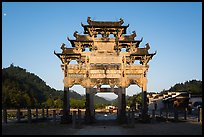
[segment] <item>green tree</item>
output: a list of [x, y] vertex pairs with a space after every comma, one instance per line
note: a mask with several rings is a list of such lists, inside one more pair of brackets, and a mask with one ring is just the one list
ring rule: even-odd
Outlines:
[[109, 104], [104, 104], [96, 103], [98, 104], [94, 104], [94, 108], [97, 109], [104, 109], [106, 105], [107, 105]]
[[136, 101], [139, 105], [140, 104], [142, 103], [142, 93], [138, 93], [140, 94], [135, 95]]
[[80, 100], [71, 98], [70, 101], [70, 107], [75, 109], [78, 108], [84, 108], [85, 107], [85, 103], [84, 100]]
[[[27, 72], [26, 69], [21, 68], [17, 66], [14, 66], [14, 64], [12, 64], [7, 68], [3, 68], [2, 71], [2, 106], [5, 107], [9, 108], [24, 107], [31, 107], [29, 108], [48, 106], [52, 107], [56, 105], [56, 107], [61, 105], [60, 101], [58, 99], [62, 100], [63, 98], [63, 91], [52, 88], [48, 85], [39, 77], [33, 73]], [[76, 100], [75, 100], [72, 106], [77, 107], [84, 108], [85, 106], [85, 98], [76, 92], [72, 90], [70, 90], [70, 98], [78, 99]], [[96, 103], [100, 103], [109, 102], [103, 98], [99, 97], [95, 97], [95, 101]], [[49, 96], [52, 95], [52, 97]]]
[[23, 96], [25, 100], [26, 104], [25, 103], [25, 107], [29, 107], [28, 108], [32, 106], [31, 100], [29, 95], [28, 95], [26, 92]]
[[48, 98], [46, 102], [47, 107], [52, 108], [54, 107], [54, 100], [50, 98]]
[[54, 101], [54, 106], [57, 108], [62, 108], [63, 106], [63, 101], [60, 99], [58, 99]]

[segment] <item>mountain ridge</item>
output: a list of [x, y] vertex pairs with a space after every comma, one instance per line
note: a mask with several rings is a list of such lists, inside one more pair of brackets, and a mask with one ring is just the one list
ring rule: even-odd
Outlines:
[[[16, 108], [17, 107], [28, 107], [26, 106], [33, 107], [42, 106], [46, 104], [47, 100], [50, 104], [54, 104], [51, 102], [58, 100], [58, 101], [63, 100], [63, 90], [57, 90], [53, 88], [46, 84], [47, 83], [40, 78], [40, 77], [33, 73], [25, 71], [27, 70], [18, 66], [14, 66], [12, 63], [8, 68], [3, 68], [2, 71], [2, 104], [3, 106]], [[81, 100], [85, 98], [85, 95], [80, 95], [80, 94], [76, 92], [78, 91], [70, 90], [70, 99]], [[95, 96], [95, 103], [100, 103], [107, 104], [111, 103], [109, 101], [101, 97], [97, 96]]]

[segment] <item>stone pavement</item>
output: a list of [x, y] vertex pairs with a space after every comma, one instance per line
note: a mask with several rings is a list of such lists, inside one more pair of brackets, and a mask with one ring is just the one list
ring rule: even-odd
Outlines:
[[127, 126], [126, 124], [120, 125], [115, 122], [105, 121], [101, 122], [98, 122], [94, 124], [88, 125], [82, 125], [81, 128], [73, 128], [71, 124], [63, 124], [50, 122], [32, 123], [33, 124], [25, 123], [14, 123], [2, 124], [2, 134], [5, 135], [202, 135], [202, 127], [200, 123], [196, 122], [165, 122], [143, 123], [135, 123], [134, 127], [132, 128]]
[[75, 133], [73, 134], [76, 135], [121, 135], [125, 134], [123, 132], [123, 128], [119, 126], [112, 126], [108, 125], [110, 126], [103, 125], [105, 126], [100, 125], [102, 126], [86, 126], [86, 127], [79, 130]]
[[83, 124], [79, 127], [73, 128], [72, 124], [60, 124], [60, 119], [58, 119], [55, 123], [51, 118], [50, 120], [34, 122], [31, 124], [27, 123], [26, 121], [22, 121], [22, 123], [18, 123], [10, 121], [6, 124], [2, 124], [2, 134], [5, 135], [202, 135], [202, 128], [201, 124], [197, 122], [197, 118], [193, 117], [188, 117], [188, 120], [186, 121], [173, 122], [169, 121], [165, 122], [153, 121], [150, 123], [142, 123], [138, 121], [135, 121], [134, 127], [130, 127], [129, 125], [125, 124], [118, 124], [116, 120], [116, 114], [102, 113], [97, 113], [96, 116], [97, 120], [95, 123], [87, 125]]

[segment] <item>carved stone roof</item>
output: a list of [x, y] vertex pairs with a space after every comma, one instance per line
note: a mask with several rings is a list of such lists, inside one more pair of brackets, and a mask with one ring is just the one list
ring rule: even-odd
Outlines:
[[140, 53], [142, 52], [137, 52], [129, 55], [132, 56], [139, 56], [137, 57], [141, 56], [140, 57], [144, 56], [148, 56], [152, 57], [157, 53], [155, 52], [150, 54], [150, 52], [149, 54], [147, 50], [146, 52]]
[[[75, 84], [79, 84], [84, 87], [90, 87], [99, 86], [104, 84], [113, 87], [115, 86], [120, 87], [127, 87], [131, 84], [136, 84], [140, 87], [142, 87], [146, 81], [146, 73], [149, 67], [148, 63], [156, 53], [150, 54], [149, 53], [150, 46], [148, 42], [144, 48], [139, 48], [139, 44], [143, 41], [141, 40], [135, 40], [137, 35], [135, 31], [128, 35], [124, 35], [128, 26], [122, 26], [123, 22], [121, 18], [119, 22], [114, 22], [92, 21], [89, 16], [87, 20], [88, 25], [81, 25], [85, 28], [83, 34], [81, 34], [76, 31], [74, 33], [75, 40], [72, 40], [67, 37], [68, 41], [72, 44], [72, 48], [67, 48], [63, 42], [61, 46], [62, 52], [60, 53], [53, 53], [61, 60], [62, 64], [61, 67], [64, 72], [64, 87], [71, 87]], [[72, 65], [71, 60], [75, 60], [77, 63]], [[135, 64], [136, 59], [140, 64]]]
[[105, 21], [92, 21], [90, 16], [89, 18], [88, 16], [87, 21], [87, 23], [92, 26], [98, 26], [103, 27], [104, 26], [109, 27], [109, 26], [113, 27], [117, 26], [121, 26], [124, 22], [122, 18], [119, 19], [121, 20], [117, 22]]
[[89, 25], [85, 25], [81, 23], [81, 24], [84, 29], [84, 34], [89, 34], [90, 32], [90, 28], [92, 32], [93, 31], [94, 31], [99, 33], [105, 31], [109, 32], [113, 34], [113, 33], [119, 31], [117, 30], [122, 30], [122, 34], [126, 34], [126, 30], [129, 26], [129, 24], [125, 26], [122, 26], [123, 22], [124, 22], [122, 18], [121, 17], [120, 21], [116, 22], [106, 21], [92, 21], [89, 16], [87, 20], [88, 24]]

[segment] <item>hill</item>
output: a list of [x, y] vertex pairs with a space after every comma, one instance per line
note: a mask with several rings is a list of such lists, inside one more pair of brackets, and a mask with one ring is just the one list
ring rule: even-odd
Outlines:
[[[52, 88], [48, 85], [38, 76], [33, 73], [27, 72], [26, 69], [20, 68], [19, 66], [15, 66], [11, 63], [10, 67], [2, 69], [2, 106], [4, 107], [11, 108], [15, 108], [19, 107], [23, 108], [28, 107], [40, 107], [44, 106], [55, 107], [62, 107], [63, 91]], [[82, 102], [84, 108], [85, 98], [86, 97], [81, 95], [76, 92], [77, 91], [70, 90], [70, 98], [73, 102], [74, 101], [73, 105], [77, 104], [76, 101], [79, 100]], [[95, 96], [95, 103], [107, 104], [110, 102], [99, 96]]]
[[178, 83], [173, 86], [169, 89], [170, 93], [172, 91], [187, 91], [189, 93], [198, 94], [202, 94], [202, 81], [198, 80], [188, 80], [190, 81], [186, 81], [183, 83]]

